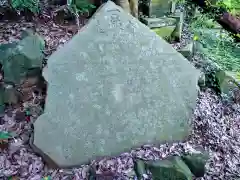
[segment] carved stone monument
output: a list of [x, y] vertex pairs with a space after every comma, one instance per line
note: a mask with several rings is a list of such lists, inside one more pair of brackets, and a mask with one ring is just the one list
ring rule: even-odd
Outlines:
[[109, 1], [100, 8], [85, 27], [69, 42], [52, 54], [48, 61], [48, 67], [42, 72], [48, 83], [47, 95], [44, 113], [34, 122], [34, 138], [32, 146], [40, 153], [48, 156], [61, 167], [68, 167], [82, 164], [97, 157], [117, 155], [130, 149], [148, 143], [158, 143], [182, 140], [187, 137], [191, 128], [191, 118], [196, 102], [198, 92], [197, 83], [200, 72], [193, 67], [188, 61], [169, 44], [136, 19], [123, 11], [120, 7]]

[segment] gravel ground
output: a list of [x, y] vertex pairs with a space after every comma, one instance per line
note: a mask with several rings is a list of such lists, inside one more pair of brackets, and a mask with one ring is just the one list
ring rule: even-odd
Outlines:
[[[62, 180], [67, 179], [81, 180], [86, 179], [89, 166], [92, 165], [97, 167], [99, 173], [103, 175], [102, 179], [120, 179], [122, 180], [133, 179], [133, 157], [140, 157], [146, 159], [161, 159], [171, 155], [177, 155], [186, 152], [191, 152], [201, 150], [209, 151], [210, 158], [206, 165], [207, 172], [203, 178], [197, 178], [200, 180], [237, 180], [240, 176], [240, 105], [234, 103], [229, 100], [223, 100], [209, 89], [204, 92], [200, 92], [197, 100], [197, 104], [193, 118], [193, 129], [189, 138], [185, 142], [170, 144], [163, 144], [157, 147], [156, 146], [146, 145], [138, 149], [133, 150], [130, 152], [126, 152], [117, 157], [104, 159], [97, 162], [93, 161], [90, 165], [83, 165], [81, 168], [71, 169], [52, 169], [46, 166], [40, 157], [35, 154], [28, 145], [29, 136], [32, 131], [32, 126], [31, 122], [26, 122], [18, 109], [14, 109], [5, 114], [0, 123], [0, 130], [13, 131], [19, 135], [10, 141], [8, 149], [4, 149], [0, 150], [0, 179], [7, 179], [10, 177], [23, 180], [39, 180], [43, 177], [48, 176], [55, 180]], [[48, 22], [43, 25], [40, 25], [37, 31], [44, 36], [48, 45], [48, 54], [55, 50], [57, 46], [69, 40], [72, 35], [71, 33], [66, 33], [65, 29]], [[1, 29], [0, 33], [10, 30], [9, 36], [0, 42], [8, 41], [12, 36], [14, 30], [15, 38], [19, 28], [26, 27], [23, 22], [12, 24], [0, 24]], [[34, 96], [31, 100], [23, 105], [31, 108], [33, 116], [32, 121], [37, 118], [37, 116], [42, 110], [38, 103], [42, 96]], [[176, 49], [188, 43], [192, 36], [185, 23], [183, 33], [183, 39], [181, 43], [173, 45]], [[194, 58], [194, 62], [198, 63], [203, 61], [197, 54]], [[13, 27], [17, 27], [15, 31]]]

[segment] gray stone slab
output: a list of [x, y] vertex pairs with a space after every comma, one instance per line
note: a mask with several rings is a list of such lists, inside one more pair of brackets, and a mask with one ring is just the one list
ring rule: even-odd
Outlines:
[[149, 17], [161, 17], [172, 12], [173, 10], [174, 12], [174, 6], [172, 6], [172, 2], [169, 0], [150, 0], [149, 13]]
[[174, 14], [170, 15], [171, 18], [175, 18], [177, 21], [177, 26], [172, 36], [173, 36], [173, 37], [175, 41], [180, 42], [181, 40], [182, 33], [183, 27], [184, 17], [184, 13], [182, 12], [177, 12]]
[[44, 69], [43, 75], [48, 82], [47, 95], [44, 114], [39, 117], [34, 124], [34, 134], [33, 145], [55, 161], [59, 166], [64, 167], [79, 165], [97, 157], [117, 155], [134, 147], [149, 143], [157, 143], [183, 140], [189, 133], [192, 113], [195, 106], [198, 91], [197, 82], [200, 72], [193, 67], [188, 61], [169, 44], [143, 24], [110, 1], [107, 1], [96, 13], [85, 27], [66, 44], [51, 55], [48, 61], [48, 67]]
[[183, 56], [189, 60], [191, 60], [192, 56], [193, 58], [194, 50], [194, 42], [192, 42], [190, 43], [178, 50], [178, 52], [180, 52]]
[[163, 17], [159, 18], [153, 18], [144, 17], [140, 18], [140, 21], [146, 25], [150, 28], [155, 28], [167, 26], [171, 26], [176, 24], [177, 20], [174, 18]]

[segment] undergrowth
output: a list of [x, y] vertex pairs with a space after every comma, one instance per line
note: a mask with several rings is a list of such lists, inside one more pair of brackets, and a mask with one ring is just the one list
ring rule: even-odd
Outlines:
[[19, 11], [29, 10], [30, 11], [35, 14], [38, 14], [40, 12], [39, 1], [40, 0], [11, 0], [10, 3], [12, 4], [10, 4], [13, 9]]
[[240, 15], [240, 0], [219, 0], [217, 3], [217, 5], [221, 6], [225, 8], [234, 15]]
[[233, 38], [227, 32], [217, 25], [217, 24], [213, 19], [209, 19], [206, 15], [202, 15], [198, 17], [191, 23], [191, 30], [198, 38], [198, 43], [200, 43], [202, 48], [201, 49], [202, 53], [203, 53], [217, 64], [223, 69], [228, 71], [239, 72], [240, 70], [240, 44], [235, 43]]
[[[11, 9], [20, 13], [20, 12], [28, 10], [29, 11], [35, 14], [39, 14], [41, 10], [40, 7], [40, 0], [9, 0], [11, 1], [5, 0], [1, 0], [0, 3], [0, 7], [10, 7]], [[87, 0], [67, 0], [66, 3], [67, 6], [70, 11], [74, 14], [81, 14], [85, 13], [94, 8], [96, 7]]]

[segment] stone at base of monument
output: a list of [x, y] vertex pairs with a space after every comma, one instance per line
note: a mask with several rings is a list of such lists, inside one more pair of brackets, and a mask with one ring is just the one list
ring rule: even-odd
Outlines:
[[176, 19], [177, 23], [177, 25], [172, 35], [173, 40], [177, 42], [180, 42], [182, 34], [183, 25], [184, 19], [184, 13], [182, 12], [176, 12], [176, 13], [169, 16], [171, 18], [172, 18]]
[[159, 18], [152, 18], [146, 17], [142, 17], [141, 16], [140, 21], [146, 25], [150, 28], [156, 28], [160, 27], [169, 26], [176, 25], [177, 20], [174, 18], [163, 17]]
[[163, 17], [161, 18], [151, 18], [143, 17], [139, 20], [145, 24], [151, 29], [155, 32], [161, 37], [166, 40], [170, 42], [172, 39], [172, 35], [174, 31], [175, 29], [176, 31], [176, 24], [177, 20], [174, 18]]
[[194, 47], [194, 43], [192, 42], [188, 44], [184, 47], [178, 50], [178, 52], [182, 54], [183, 56], [189, 60], [191, 60], [192, 56], [193, 58]]
[[151, 28], [151, 30], [152, 30], [158, 35], [164, 39], [169, 42], [172, 41], [172, 34], [174, 31], [176, 27], [177, 26], [165, 26], [163, 27], [155, 28]]
[[[150, 28], [155, 30], [153, 31], [157, 32], [157, 34], [170, 42], [172, 41], [179, 42], [180, 42], [182, 31], [183, 25], [184, 13], [183, 12], [177, 13], [176, 13], [169, 16], [169, 17], [151, 18], [145, 17], [141, 17], [140, 20], [142, 22]], [[164, 37], [168, 37], [167, 39]]]
[[59, 167], [70, 167], [80, 165], [96, 158], [119, 155], [134, 148], [146, 144], [178, 142], [187, 138], [191, 130], [191, 120], [196, 103], [198, 92], [197, 84], [200, 73], [189, 61], [180, 54], [168, 43], [154, 33], [145, 25], [124, 11], [113, 2], [109, 1], [100, 8], [79, 33], [74, 36], [70, 41], [51, 55], [48, 60], [48, 67], [43, 70], [43, 75], [48, 83], [47, 95], [44, 112], [34, 123], [34, 136], [33, 145], [51, 158]]

